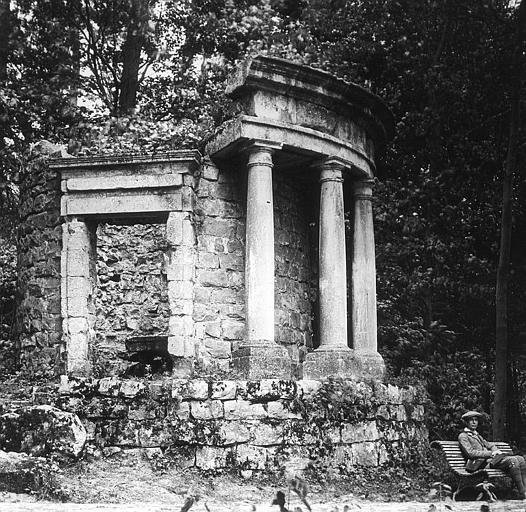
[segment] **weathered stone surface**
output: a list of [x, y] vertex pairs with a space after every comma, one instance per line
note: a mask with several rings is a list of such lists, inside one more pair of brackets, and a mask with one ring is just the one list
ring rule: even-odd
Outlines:
[[251, 436], [250, 431], [248, 427], [245, 423], [238, 421], [225, 421], [221, 423], [219, 431], [219, 441], [221, 445], [233, 445], [239, 443], [244, 443], [250, 440]]
[[247, 444], [237, 446], [236, 459], [237, 464], [243, 469], [249, 469], [262, 470], [273, 465], [273, 463], [277, 448], [275, 447], [271, 447], [255, 446]]
[[177, 187], [182, 185], [183, 180], [181, 174], [168, 174], [153, 176], [141, 176], [137, 175], [127, 176], [115, 175], [96, 177], [71, 177], [63, 181], [63, 186], [67, 192], [95, 191], [117, 189], [115, 190], [128, 189], [166, 187]]
[[232, 448], [215, 447], [207, 446], [198, 447], [196, 453], [196, 467], [205, 470], [221, 468], [225, 468], [229, 463], [232, 460], [234, 452]]
[[392, 406], [390, 409], [391, 413], [391, 417], [395, 419], [400, 422], [408, 421], [407, 420], [408, 418], [405, 406], [401, 405], [397, 405], [399, 406]]
[[228, 400], [232, 400], [236, 398], [237, 386], [236, 381], [222, 380], [224, 381], [211, 382], [211, 399]]
[[18, 315], [20, 357], [25, 373], [51, 378], [58, 373], [64, 373], [65, 359], [58, 355], [64, 352], [64, 341], [61, 336], [62, 326], [58, 323], [53, 323], [53, 316], [61, 313], [60, 300], [60, 285], [57, 280], [61, 274], [60, 258], [62, 235], [60, 215], [60, 184], [54, 171], [48, 168], [46, 158], [41, 158], [60, 154], [60, 148], [44, 141], [41, 151], [35, 146], [31, 159], [27, 165], [27, 172], [21, 173], [20, 190], [20, 229], [17, 243], [19, 258], [17, 317]]
[[190, 418], [190, 404], [188, 401], [182, 402], [172, 401], [168, 407], [167, 414], [168, 417], [176, 417], [181, 419]]
[[291, 380], [267, 379], [260, 379], [262, 380], [248, 382], [246, 389], [246, 398], [255, 401], [266, 401], [280, 399], [290, 399], [295, 396], [296, 388], [296, 383]]
[[[387, 462], [390, 453], [396, 453], [401, 457], [410, 457], [411, 451], [423, 446], [428, 433], [420, 420], [397, 421], [396, 414], [400, 409], [411, 414], [421, 406], [418, 402], [401, 404], [384, 403], [390, 418], [379, 418], [376, 402], [387, 399], [385, 387], [350, 381], [348, 383], [353, 395], [366, 397], [371, 406], [370, 411], [363, 411], [367, 420], [352, 422], [329, 421], [321, 425], [310, 416], [308, 400], [302, 404], [308, 408], [302, 414], [290, 412], [287, 406], [291, 401], [277, 396], [283, 394], [293, 399], [302, 397], [304, 389], [317, 388], [310, 383], [300, 382], [294, 392], [285, 382], [270, 379], [262, 382], [229, 380], [208, 382], [202, 378], [191, 381], [180, 379], [149, 382], [143, 395], [125, 396], [121, 391], [122, 379], [106, 378], [98, 381], [90, 379], [62, 379], [58, 402], [70, 412], [77, 411], [81, 414], [90, 450], [117, 450], [120, 454], [123, 449], [150, 448], [188, 449], [192, 452], [183, 461], [191, 466], [195, 465], [195, 447], [232, 448], [228, 457], [222, 459], [219, 452], [201, 450], [200, 464], [210, 468], [216, 457], [223, 466], [214, 469], [236, 466], [240, 469], [281, 471], [291, 457], [307, 458], [328, 456], [321, 462], [331, 468], [352, 472], [355, 465], [377, 465]], [[33, 395], [47, 401], [53, 400], [53, 393], [41, 391]], [[255, 457], [255, 462], [236, 459], [235, 453]], [[257, 448], [273, 448], [263, 452]], [[172, 386], [177, 392], [171, 397]], [[19, 416], [11, 413], [12, 420]]]
[[206, 161], [203, 166], [201, 174], [202, 178], [203, 178], [210, 181], [217, 181], [219, 173], [219, 171], [217, 167], [210, 161]]
[[280, 401], [276, 401], [274, 402], [269, 402], [267, 405], [267, 412], [269, 418], [283, 419], [297, 419], [301, 418], [301, 415], [289, 409], [288, 404], [286, 405]]
[[391, 418], [391, 414], [388, 406], [384, 404], [378, 407], [376, 413], [376, 417], [380, 419], [383, 419], [388, 420]]
[[222, 333], [225, 340], [238, 340], [243, 339], [245, 332], [245, 324], [239, 321], [223, 320], [221, 324]]
[[204, 343], [204, 347], [210, 356], [212, 360], [230, 359], [231, 355], [232, 347], [232, 342], [229, 340], [225, 340], [209, 339], [205, 338]]
[[213, 419], [218, 419], [223, 418], [224, 414], [223, 407], [223, 402], [219, 400], [208, 400], [206, 401], [194, 401], [190, 402], [191, 416], [196, 419], [206, 420]]
[[127, 398], [132, 398], [144, 395], [146, 390], [146, 386], [143, 382], [137, 381], [127, 380], [123, 380], [120, 385], [119, 390], [121, 395]]
[[[305, 378], [312, 379], [325, 379], [330, 376], [337, 377], [342, 377], [347, 379], [366, 380], [381, 380], [384, 371], [383, 360], [379, 357], [360, 354], [347, 349], [337, 350], [326, 350], [318, 349], [313, 352], [307, 354], [303, 369]], [[378, 365], [374, 362], [377, 361]]]
[[108, 418], [113, 419], [124, 418], [128, 416], [128, 405], [123, 403], [120, 401], [110, 398], [103, 398], [95, 397], [86, 405], [84, 412], [86, 418], [94, 419], [103, 418]]
[[286, 445], [292, 448], [296, 446], [306, 446], [318, 444], [322, 436], [320, 429], [315, 423], [306, 423], [296, 420], [289, 420], [284, 423], [284, 441]]
[[[173, 336], [168, 336], [168, 342], [167, 351], [170, 356], [181, 358], [192, 358], [195, 354], [195, 340], [187, 336], [181, 335], [175, 335]], [[187, 317], [182, 320], [183, 324], [188, 320], [191, 324], [191, 320]], [[169, 323], [172, 325], [172, 318]], [[183, 328], [183, 332], [187, 329]]]
[[50, 468], [45, 459], [41, 457], [31, 457], [24, 453], [7, 452], [0, 450], [0, 491], [9, 492], [25, 493], [29, 490], [38, 491], [40, 486], [40, 479], [49, 474]]
[[254, 404], [248, 401], [242, 400], [226, 400], [224, 403], [224, 409], [225, 419], [229, 420], [242, 419], [240, 420], [251, 419], [257, 419], [264, 418], [268, 416], [267, 412], [262, 404]]
[[209, 395], [209, 391], [208, 382], [201, 380], [174, 379], [172, 386], [172, 398], [178, 397], [189, 400], [206, 400]]
[[275, 344], [257, 345], [244, 345], [240, 347], [232, 353], [233, 367], [248, 379], [255, 380], [270, 378], [290, 379], [292, 376], [292, 364], [287, 351], [284, 347], [274, 343]]
[[120, 390], [121, 382], [115, 377], [106, 377], [99, 380], [98, 391], [101, 395], [112, 396], [118, 396]]
[[312, 397], [322, 386], [322, 382], [318, 380], [302, 379], [296, 382], [299, 395], [305, 398]]
[[379, 446], [377, 442], [366, 442], [362, 443], [357, 443], [350, 445], [351, 449], [351, 453], [352, 461], [354, 465], [363, 466], [377, 466], [379, 457]]
[[10, 413], [0, 416], [0, 448], [12, 451], [21, 451], [36, 456], [54, 454], [76, 458], [81, 454], [87, 439], [86, 430], [77, 416], [48, 405], [40, 405], [21, 409], [15, 413]]
[[159, 408], [154, 408], [153, 404], [145, 403], [139, 403], [130, 405], [128, 415], [129, 420], [138, 420], [140, 421], [148, 419], [155, 419], [158, 414], [162, 412]]
[[252, 431], [253, 437], [251, 443], [256, 446], [269, 446], [278, 445], [282, 444], [284, 436], [284, 428], [281, 424], [276, 425], [265, 423], [260, 422]]
[[352, 425], [346, 424], [342, 426], [341, 441], [344, 443], [352, 443], [368, 441], [374, 441], [379, 440], [380, 436], [375, 422], [371, 421], [367, 421]]
[[98, 278], [98, 284], [95, 297], [95, 306], [97, 313], [95, 328], [98, 333], [97, 342], [99, 357], [111, 372], [113, 365], [112, 360], [115, 356], [115, 350], [123, 345], [128, 338], [167, 334], [169, 315], [168, 292], [164, 275], [164, 253], [162, 248], [165, 244], [164, 226], [160, 224], [149, 224], [125, 226], [100, 223], [97, 229], [96, 267]]

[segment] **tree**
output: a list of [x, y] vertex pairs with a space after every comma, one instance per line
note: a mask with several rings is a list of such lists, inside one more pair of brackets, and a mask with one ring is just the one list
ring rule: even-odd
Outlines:
[[516, 11], [516, 24], [512, 65], [510, 72], [510, 112], [508, 145], [502, 181], [502, 206], [500, 246], [496, 288], [496, 353], [495, 376], [495, 395], [493, 417], [493, 434], [495, 439], [508, 439], [509, 433], [508, 412], [508, 287], [512, 232], [513, 179], [518, 162], [522, 76], [523, 70], [523, 49], [526, 27], [526, 2], [522, 0]]
[[11, 19], [10, 0], [0, 0], [0, 83], [4, 83], [7, 77], [7, 68], [9, 49], [11, 26]]

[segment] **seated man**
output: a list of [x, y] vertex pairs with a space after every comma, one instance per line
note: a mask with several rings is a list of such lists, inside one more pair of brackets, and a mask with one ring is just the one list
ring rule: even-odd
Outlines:
[[482, 414], [476, 411], [468, 411], [462, 417], [465, 427], [463, 431], [459, 434], [458, 439], [461, 449], [467, 459], [466, 466], [466, 470], [471, 472], [476, 471], [485, 467], [489, 464], [490, 468], [498, 468], [508, 473], [517, 487], [521, 499], [526, 499], [526, 461], [522, 456], [510, 455], [505, 455], [498, 449], [496, 445], [485, 440], [477, 431], [478, 424]]

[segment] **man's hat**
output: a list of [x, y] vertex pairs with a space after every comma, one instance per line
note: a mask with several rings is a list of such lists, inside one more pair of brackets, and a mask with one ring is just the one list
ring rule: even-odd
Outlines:
[[478, 418], [482, 418], [483, 416], [480, 412], [474, 411], [469, 411], [464, 414], [461, 417], [464, 422], [466, 422], [470, 419], [474, 417]]

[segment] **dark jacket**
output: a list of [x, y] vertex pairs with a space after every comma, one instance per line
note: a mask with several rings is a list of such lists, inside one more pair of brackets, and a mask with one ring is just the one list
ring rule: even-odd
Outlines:
[[458, 435], [458, 441], [462, 451], [467, 459], [488, 459], [492, 457], [492, 452], [498, 449], [495, 444], [489, 442], [482, 437], [478, 432], [466, 428]]

